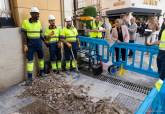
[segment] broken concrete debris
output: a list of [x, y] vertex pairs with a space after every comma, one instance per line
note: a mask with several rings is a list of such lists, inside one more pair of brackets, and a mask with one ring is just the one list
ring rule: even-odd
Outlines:
[[43, 79], [35, 79], [32, 84], [32, 86], [26, 88], [26, 90], [23, 94], [23, 96], [33, 96], [43, 100], [43, 101], [54, 109], [56, 113], [61, 114], [133, 114], [129, 110], [123, 107], [121, 107], [117, 104], [116, 103], [112, 103], [110, 98], [106, 99], [100, 99], [99, 101], [95, 102], [92, 101], [93, 97], [88, 96], [88, 92], [90, 88], [88, 86], [87, 88], [82, 85], [78, 86], [73, 86], [63, 79], [55, 76], [48, 76], [47, 78]]

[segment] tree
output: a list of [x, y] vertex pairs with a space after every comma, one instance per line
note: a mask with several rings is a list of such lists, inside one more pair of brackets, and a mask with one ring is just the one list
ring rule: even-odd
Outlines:
[[89, 6], [84, 8], [84, 12], [83, 15], [86, 16], [96, 17], [97, 13], [96, 8], [92, 6]]
[[[97, 12], [95, 7], [91, 6], [87, 6], [89, 7], [85, 7], [83, 11], [83, 15], [86, 16], [96, 17], [97, 16]], [[86, 23], [86, 26], [89, 30], [91, 26], [90, 27], [90, 22], [92, 21], [86, 21], [88, 20], [84, 21], [82, 21]]]

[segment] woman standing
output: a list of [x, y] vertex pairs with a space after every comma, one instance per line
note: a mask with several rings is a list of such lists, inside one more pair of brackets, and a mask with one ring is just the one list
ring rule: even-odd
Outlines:
[[[126, 25], [122, 25], [122, 23], [123, 23], [121, 19], [116, 19], [115, 22], [115, 28], [112, 29], [112, 40], [114, 40], [118, 42], [118, 43], [123, 42], [127, 42], [128, 44], [130, 37], [129, 39], [129, 34], [128, 29]], [[118, 56], [121, 55], [122, 59], [122, 61], [125, 61], [126, 57], [126, 49], [124, 49], [122, 48], [120, 53], [119, 48], [115, 48], [116, 56], [116, 61], [118, 62], [120, 57]]]
[[[136, 22], [135, 24], [135, 19], [133, 16], [130, 21], [131, 23], [128, 29], [130, 37], [129, 43], [134, 43], [136, 38], [137, 26]], [[128, 56], [131, 57], [133, 56], [133, 52], [131, 49]]]
[[154, 44], [157, 39], [156, 40], [157, 36], [157, 32], [159, 29], [159, 25], [158, 21], [155, 17], [151, 17], [148, 21], [147, 25], [147, 29], [151, 30], [151, 34], [150, 35], [146, 37], [146, 45], [149, 46], [154, 45]]

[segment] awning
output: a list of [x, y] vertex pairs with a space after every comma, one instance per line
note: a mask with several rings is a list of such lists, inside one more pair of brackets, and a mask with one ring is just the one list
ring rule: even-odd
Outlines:
[[94, 18], [90, 16], [79, 16], [81, 17], [77, 17], [77, 19], [82, 20], [87, 20], [85, 21], [89, 20], [93, 20]]
[[149, 15], [147, 16], [152, 15], [159, 15], [157, 16], [161, 15], [162, 10], [158, 9], [153, 9], [139, 8], [135, 8], [131, 7], [129, 8], [125, 8], [121, 9], [111, 10], [107, 11], [106, 14], [108, 17], [112, 17], [119, 16], [122, 14], [129, 13], [129, 12], [133, 12], [133, 15], [142, 15], [146, 16]]

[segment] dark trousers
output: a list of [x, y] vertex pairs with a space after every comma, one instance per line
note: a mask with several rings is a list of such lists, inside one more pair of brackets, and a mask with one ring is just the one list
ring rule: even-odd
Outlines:
[[53, 61], [59, 61], [57, 60], [61, 61], [61, 51], [59, 47], [58, 49], [58, 44], [56, 43], [50, 43], [49, 46], [50, 60]]
[[[129, 56], [133, 56], [133, 51], [131, 49], [129, 52]], [[129, 43], [134, 43], [136, 41], [132, 40], [129, 40]]]
[[[41, 39], [32, 39], [28, 40], [28, 44], [27, 42], [28, 47], [27, 56], [28, 62], [33, 62], [33, 58], [35, 53], [37, 53], [38, 59], [44, 59], [43, 48], [42, 47], [42, 43]], [[32, 73], [28, 73], [28, 79], [32, 79]], [[41, 74], [43, 71], [43, 69], [41, 69], [40, 72]]]
[[[73, 56], [72, 55], [70, 47], [69, 49], [68, 46], [64, 44], [64, 51], [65, 59], [66, 61], [73, 60]], [[70, 43], [72, 44], [72, 48], [75, 59], [77, 59], [77, 51], [78, 45], [77, 47], [77, 42], [72, 42], [74, 43]]]
[[95, 48], [97, 59], [98, 61], [99, 59], [99, 45], [98, 46], [96, 43]]
[[42, 46], [42, 41], [39, 39], [31, 39], [33, 40], [29, 40], [28, 43], [28, 48], [27, 57], [28, 61], [32, 61], [34, 56], [34, 52], [35, 54], [36, 52], [39, 59], [43, 59], [44, 56]]
[[163, 50], [159, 50], [159, 52], [157, 58], [157, 63], [158, 71], [160, 79], [164, 80], [165, 78], [165, 51]]
[[[121, 48], [121, 52], [119, 49], [120, 48], [115, 48], [116, 60], [116, 62], [119, 62], [119, 58], [123, 58], [122, 59], [122, 61], [125, 61], [126, 59], [126, 49]], [[120, 54], [120, 57], [119, 56]]]

